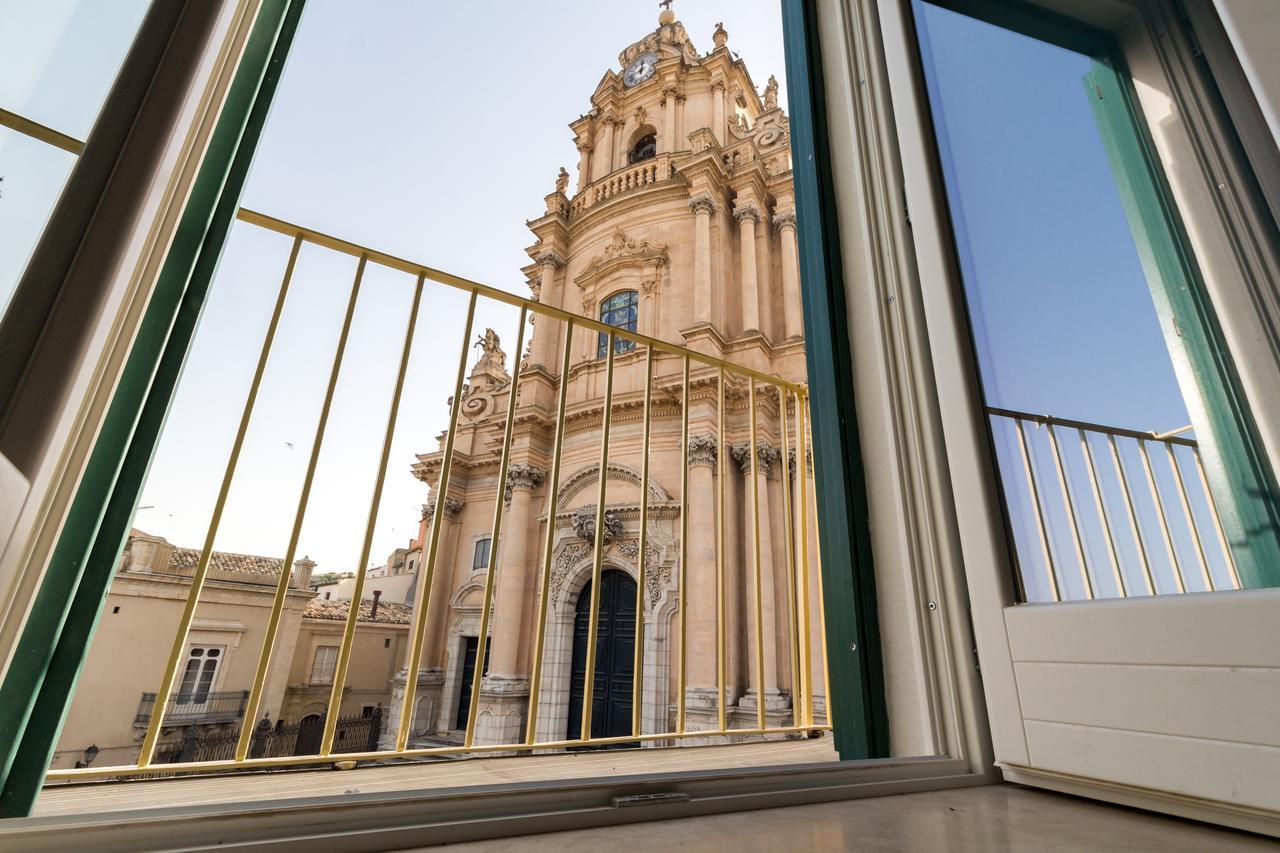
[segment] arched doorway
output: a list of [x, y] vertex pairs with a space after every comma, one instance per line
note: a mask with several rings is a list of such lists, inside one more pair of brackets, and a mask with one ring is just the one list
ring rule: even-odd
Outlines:
[[[623, 571], [609, 570], [602, 573], [593, 691], [591, 737], [596, 738], [629, 735], [632, 731], [632, 702], [636, 616], [636, 583]], [[587, 651], [590, 626], [591, 582], [587, 582], [579, 594], [575, 610], [571, 675], [566, 736], [569, 740], [580, 738]]]
[[324, 727], [323, 715], [311, 714], [302, 718], [299, 722], [294, 752], [295, 755], [314, 755], [319, 753]]

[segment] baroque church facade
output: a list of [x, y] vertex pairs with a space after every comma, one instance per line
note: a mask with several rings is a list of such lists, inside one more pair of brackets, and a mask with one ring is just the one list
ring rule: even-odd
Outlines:
[[[640, 720], [643, 733], [674, 731], [677, 705], [680, 607], [687, 607], [686, 729], [718, 728], [718, 633], [723, 627], [727, 723], [732, 728], [755, 728], [762, 700], [769, 727], [794, 724], [798, 577], [808, 572], [808, 643], [811, 650], [815, 719], [825, 719], [815, 520], [809, 510], [809, 565], [799, 567], [794, 401], [758, 384], [756, 447], [749, 448], [750, 396], [745, 381], [726, 380], [725, 433], [731, 459], [718, 460], [718, 371], [692, 363], [689, 401], [682, 400], [682, 357], [653, 353], [649, 494], [641, 496], [647, 348], [617, 340], [611, 412], [604, 412], [607, 343], [592, 330], [574, 328], [564, 369], [565, 323], [538, 315], [527, 352], [508, 361], [497, 335], [488, 330], [461, 399], [447, 495], [437, 494], [445, 443], [419, 456], [413, 472], [431, 491], [418, 534], [424, 560], [437, 518], [438, 558], [431, 585], [411, 736], [418, 745], [458, 740], [464, 732], [472, 692], [479, 690], [476, 744], [523, 742], [534, 693], [537, 741], [558, 741], [578, 737], [603, 417], [611, 420], [592, 737], [631, 734], [636, 623], [643, 619]], [[540, 215], [528, 223], [534, 237], [524, 271], [535, 300], [799, 383], [806, 377], [789, 131], [772, 76], [761, 94], [718, 24], [710, 53], [698, 53], [683, 25], [666, 9], [656, 30], [625, 48], [591, 95], [589, 111], [570, 124], [580, 156], [574, 190], [563, 167]], [[757, 654], [752, 485], [759, 493], [763, 679]], [[485, 676], [473, 683], [485, 582], [495, 572]], [[688, 465], [687, 591], [679, 589], [682, 463]], [[508, 477], [498, 481], [513, 369], [519, 373]], [[723, 489], [724, 626], [717, 623], [717, 495]], [[567, 383], [558, 495], [550, 506], [560, 383]], [[649, 519], [641, 613], [636, 612], [641, 504], [647, 498]], [[489, 537], [497, 500], [506, 501], [497, 560]], [[395, 732], [406, 672], [395, 683], [387, 732]], [[541, 607], [546, 606], [545, 640], [538, 674], [535, 644]], [[689, 447], [681, 447], [683, 405], [689, 405]], [[787, 411], [790, 455], [784, 458], [781, 412]], [[553, 553], [545, 591], [542, 576], [548, 535]]]

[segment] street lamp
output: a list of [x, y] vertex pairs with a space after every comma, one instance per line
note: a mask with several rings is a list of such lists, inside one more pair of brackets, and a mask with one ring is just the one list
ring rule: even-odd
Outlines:
[[98, 755], [100, 750], [95, 743], [86, 748], [83, 753], [84, 761], [77, 761], [75, 765], [77, 769], [89, 767], [92, 762]]

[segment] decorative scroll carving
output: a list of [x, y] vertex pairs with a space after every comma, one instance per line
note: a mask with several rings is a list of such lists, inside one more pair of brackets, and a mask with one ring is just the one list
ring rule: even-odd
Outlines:
[[508, 487], [532, 490], [542, 483], [545, 477], [545, 471], [533, 465], [522, 463], [517, 463], [510, 466], [508, 470]]
[[789, 209], [777, 212], [773, 218], [773, 223], [778, 230], [782, 230], [788, 228], [795, 229], [796, 225], [796, 212], [792, 209]]
[[[671, 566], [659, 564], [659, 550], [647, 543], [644, 570], [646, 590], [649, 608], [653, 608], [657, 603], [665, 586], [669, 585], [671, 576]], [[618, 543], [616, 549], [618, 553], [628, 558], [637, 569], [637, 577], [639, 572], [638, 560], [639, 550], [639, 543], [637, 539], [628, 539]]]
[[561, 551], [555, 558], [550, 579], [550, 600], [553, 608], [557, 609], [560, 598], [560, 592], [572, 569], [591, 552], [586, 544], [579, 542], [570, 542], [565, 544]]

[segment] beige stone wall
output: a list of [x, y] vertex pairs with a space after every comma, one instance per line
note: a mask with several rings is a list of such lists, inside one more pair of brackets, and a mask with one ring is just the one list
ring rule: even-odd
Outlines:
[[[340, 716], [358, 715], [365, 706], [381, 704], [385, 711], [390, 704], [392, 679], [404, 661], [409, 626], [405, 624], [387, 624], [363, 622], [357, 623], [344, 690], [339, 711]], [[312, 683], [311, 678], [316, 649], [321, 646], [340, 647], [345, 623], [341, 621], [303, 618], [296, 631], [297, 641], [288, 676], [288, 687], [281, 714], [271, 707], [273, 719], [280, 717], [291, 723], [311, 714], [324, 714], [328, 706], [332, 683], [326, 679]]]
[[[144, 729], [133, 726], [143, 692], [155, 692], [159, 686], [190, 587], [190, 577], [125, 571], [118, 573], [109, 592], [51, 768], [72, 767], [89, 745], [96, 744], [101, 751], [94, 766], [135, 762]], [[274, 596], [274, 587], [208, 580], [204, 588], [187, 645], [214, 645], [226, 648], [213, 687], [214, 692], [250, 690]], [[291, 589], [287, 595], [276, 650], [263, 695], [263, 708], [279, 709], [285, 690], [303, 607], [313, 594]]]

